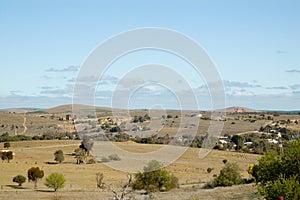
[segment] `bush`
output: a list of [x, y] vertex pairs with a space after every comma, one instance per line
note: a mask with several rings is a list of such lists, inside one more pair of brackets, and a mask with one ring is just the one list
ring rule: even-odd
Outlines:
[[222, 186], [230, 186], [240, 184], [244, 183], [243, 182], [243, 180], [239, 172], [239, 169], [236, 163], [226, 163], [222, 170], [221, 170], [219, 175], [214, 179], [212, 183], [213, 187]]
[[101, 160], [101, 162], [105, 163], [103, 162], [109, 162], [110, 160], [106, 157], [102, 157]]
[[214, 168], [209, 168], [211, 167], [207, 168], [207, 173], [211, 173], [213, 169]]
[[267, 200], [271, 200], [276, 199], [280, 196], [283, 196], [285, 200], [286, 199], [300, 199], [300, 186], [299, 181], [298, 181], [296, 176], [294, 176], [287, 179], [281, 177], [277, 180], [271, 183], [266, 185], [266, 187], [262, 187], [259, 189], [260, 193], [264, 195]]
[[112, 154], [114, 155], [110, 155], [108, 156], [109, 160], [118, 161], [122, 159], [116, 154]]
[[88, 164], [95, 164], [97, 161], [93, 158], [92, 158], [88, 160]]
[[18, 183], [19, 186], [22, 186], [23, 183], [26, 182], [26, 177], [25, 177], [21, 175], [18, 175], [14, 177], [12, 181]]
[[146, 190], [147, 193], [158, 191], [163, 191], [163, 190], [167, 191], [172, 189], [178, 187], [178, 180], [174, 175], [170, 175], [168, 171], [164, 169], [160, 169], [161, 165], [158, 161], [152, 161], [145, 167], [144, 168], [144, 172], [140, 172], [136, 174], [134, 183], [133, 184], [133, 189], [138, 190]]
[[10, 146], [11, 148], [11, 146], [10, 142], [5, 142], [4, 144], [4, 148], [7, 148], [7, 150]]
[[203, 189], [211, 189], [215, 188], [215, 186], [213, 182], [214, 181], [210, 181], [206, 183], [205, 183], [203, 187]]
[[298, 140], [291, 142], [287, 145], [286, 150], [280, 155], [268, 153], [260, 159], [258, 164], [253, 166], [252, 171], [249, 166], [249, 172], [255, 178], [255, 182], [259, 184], [259, 189], [260, 193], [266, 197], [266, 199], [271, 199], [281, 196], [285, 199], [299, 199], [300, 195], [300, 185], [299, 181], [300, 177], [300, 138]]
[[46, 178], [46, 182], [44, 183], [47, 187], [55, 189], [53, 190], [56, 191], [58, 190], [56, 189], [62, 188], [64, 187], [65, 179], [63, 175], [59, 173], [55, 173], [57, 172], [51, 174]]

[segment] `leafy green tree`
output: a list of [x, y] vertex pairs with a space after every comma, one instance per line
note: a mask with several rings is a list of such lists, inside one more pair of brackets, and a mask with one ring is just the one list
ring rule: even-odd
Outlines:
[[10, 142], [5, 142], [4, 144], [4, 148], [8, 148], [7, 149], [11, 147], [11, 146]]
[[231, 141], [237, 145], [236, 148], [236, 150], [240, 150], [243, 146], [244, 142], [244, 137], [240, 135], [233, 135], [231, 139]]
[[300, 199], [300, 186], [299, 181], [296, 176], [291, 176], [293, 177], [287, 178], [281, 177], [276, 180], [270, 184], [269, 184], [264, 187], [259, 188], [260, 193], [265, 196], [266, 199], [269, 200], [277, 199], [281, 196], [285, 198], [283, 199], [288, 199], [295, 200]]
[[239, 168], [237, 164], [235, 163], [226, 163], [222, 170], [221, 170], [219, 175], [213, 180], [213, 185], [216, 186], [230, 186], [239, 184], [243, 183], [243, 180], [240, 173], [239, 172]]
[[39, 169], [39, 167], [33, 167], [29, 169], [27, 173], [28, 175], [28, 179], [29, 181], [33, 181], [34, 183], [34, 187], [35, 189], [37, 187], [37, 183], [39, 179], [42, 179], [44, 175], [44, 171]]
[[65, 179], [63, 175], [64, 174], [57, 173], [55, 172], [51, 174], [46, 178], [46, 182], [44, 183], [47, 187], [52, 188], [53, 188], [55, 192], [59, 189], [62, 188], [64, 188], [64, 184], [66, 180]]
[[54, 156], [55, 156], [54, 160], [60, 163], [64, 161], [64, 154], [62, 150], [57, 150], [56, 152], [55, 150]]
[[18, 183], [19, 186], [22, 186], [23, 183], [26, 182], [26, 177], [25, 177], [21, 175], [18, 175], [14, 177], [12, 181]]
[[138, 190], [146, 190], [147, 193], [158, 191], [165, 190], [167, 191], [172, 189], [178, 187], [178, 180], [175, 176], [170, 174], [167, 170], [163, 169], [161, 169], [162, 165], [157, 161], [152, 160], [148, 165], [144, 167], [144, 172], [140, 172], [136, 174], [134, 183], [133, 184], [133, 189]]
[[289, 143], [287, 146], [285, 151], [279, 154], [269, 153], [264, 156], [259, 160], [258, 164], [254, 166], [250, 173], [254, 177], [256, 182], [259, 186], [259, 190], [262, 195], [264, 195], [267, 200], [276, 198], [281, 195], [285, 199], [299, 199], [300, 195], [300, 139], [297, 140]]

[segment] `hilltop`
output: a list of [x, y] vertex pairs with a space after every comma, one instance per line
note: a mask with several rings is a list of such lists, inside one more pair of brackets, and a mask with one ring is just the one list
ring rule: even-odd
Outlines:
[[240, 107], [234, 106], [236, 107], [229, 107], [224, 110], [224, 109], [217, 110], [223, 112], [225, 111], [227, 113], [258, 113], [262, 112], [262, 111], [251, 108], [244, 107]]

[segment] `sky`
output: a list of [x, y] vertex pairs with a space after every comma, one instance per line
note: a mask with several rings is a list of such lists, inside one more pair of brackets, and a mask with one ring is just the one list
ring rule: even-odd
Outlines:
[[[74, 85], [85, 62], [96, 48], [108, 39], [121, 33], [131, 30], [148, 27], [154, 27], [176, 31], [192, 39], [202, 47], [214, 64], [223, 82], [226, 100], [226, 106], [241, 106], [264, 110], [300, 110], [300, 1], [296, 0], [222, 0], [178, 1], [174, 0], [156, 1], [89, 1], [66, 0], [62, 1], [16, 0], [0, 0], [0, 62], [1, 72], [0, 99], [0, 108], [21, 107], [28, 107], [47, 108], [59, 105], [72, 103]], [[120, 84], [128, 83], [130, 79], [124, 79], [129, 74], [135, 74], [134, 70], [143, 64], [157, 63], [169, 66], [189, 85], [196, 95], [199, 109], [208, 109], [212, 108], [211, 101], [204, 77], [194, 72], [192, 66], [177, 56], [161, 51], [144, 50], [125, 55], [117, 60], [106, 69], [105, 73], [98, 81], [98, 86], [95, 92], [95, 104], [99, 106], [109, 106], [120, 105], [112, 102], [114, 93]], [[126, 102], [130, 108], [149, 108], [157, 106], [168, 109], [177, 109], [180, 104], [179, 96], [184, 96], [184, 91], [178, 91], [173, 88], [157, 83], [149, 83], [141, 85], [135, 79], [137, 86], [135, 91]], [[175, 78], [166, 74], [166, 78], [171, 80]], [[157, 76], [153, 70], [152, 77]], [[186, 98], [191, 98], [186, 93]]]

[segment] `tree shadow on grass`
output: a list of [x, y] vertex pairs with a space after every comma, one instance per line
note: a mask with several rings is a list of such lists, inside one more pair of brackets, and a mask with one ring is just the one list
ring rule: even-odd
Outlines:
[[55, 193], [55, 191], [54, 190], [46, 189], [36, 189], [34, 190], [38, 192], [51, 193]]
[[46, 164], [52, 165], [56, 165], [60, 163], [54, 162], [43, 162]]
[[25, 188], [21, 186], [17, 185], [5, 185], [8, 187], [15, 189], [27, 189], [29, 188]]

